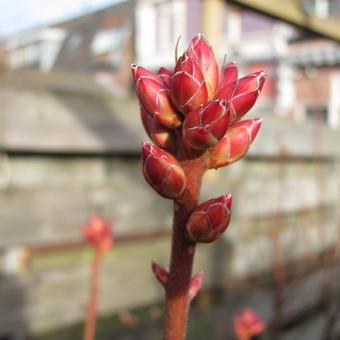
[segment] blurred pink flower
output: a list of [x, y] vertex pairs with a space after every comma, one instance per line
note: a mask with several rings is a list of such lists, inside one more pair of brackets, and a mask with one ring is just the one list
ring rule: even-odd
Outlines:
[[242, 312], [234, 317], [234, 331], [239, 340], [248, 340], [252, 337], [263, 333], [266, 328], [266, 324], [259, 315], [255, 313], [251, 308], [245, 308]]
[[82, 226], [81, 229], [83, 235], [89, 244], [95, 248], [96, 248], [102, 252], [105, 252], [110, 250], [112, 246], [113, 242], [113, 235], [110, 222], [106, 221], [97, 214], [93, 214], [90, 219], [87, 225]]

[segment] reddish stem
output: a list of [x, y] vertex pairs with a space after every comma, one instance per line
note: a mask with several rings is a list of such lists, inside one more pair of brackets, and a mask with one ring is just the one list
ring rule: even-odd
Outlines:
[[190, 305], [189, 292], [195, 248], [195, 244], [187, 239], [185, 233], [185, 227], [187, 220], [191, 213], [197, 205], [199, 197], [201, 184], [201, 178], [206, 170], [204, 156], [200, 154], [194, 154], [187, 150], [183, 145], [179, 145], [176, 158], [180, 161], [186, 175], [187, 181], [187, 186], [181, 199], [174, 203], [174, 214], [171, 255], [169, 278], [166, 288], [166, 300], [165, 323], [164, 340], [182, 340], [185, 338], [188, 315]]
[[238, 340], [251, 340], [251, 337], [247, 335], [242, 335], [244, 336], [238, 336]]
[[83, 340], [93, 340], [95, 337], [96, 322], [97, 302], [98, 291], [99, 271], [101, 257], [102, 253], [97, 247], [95, 251], [91, 266], [91, 273], [90, 294], [88, 303], [87, 308], [87, 316], [84, 334]]

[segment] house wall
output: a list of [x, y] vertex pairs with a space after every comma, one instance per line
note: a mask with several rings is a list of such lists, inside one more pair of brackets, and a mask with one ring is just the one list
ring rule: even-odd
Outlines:
[[340, 66], [329, 66], [317, 67], [309, 66], [311, 67], [301, 68], [296, 72], [296, 98], [298, 105], [296, 110], [300, 110], [300, 115], [301, 115], [308, 119], [307, 117], [308, 111], [312, 110], [311, 115], [317, 119], [319, 114], [319, 119], [326, 120], [331, 127], [335, 129], [339, 127], [340, 108], [340, 104], [337, 100], [338, 95], [336, 94], [339, 83], [336, 81], [337, 77], [340, 73]]
[[329, 99], [330, 93], [330, 77], [333, 72], [340, 69], [340, 68], [332, 67], [329, 68], [325, 67], [315, 67], [311, 66], [299, 70], [297, 74], [296, 85], [297, 100], [305, 103], [317, 105], [327, 105]]

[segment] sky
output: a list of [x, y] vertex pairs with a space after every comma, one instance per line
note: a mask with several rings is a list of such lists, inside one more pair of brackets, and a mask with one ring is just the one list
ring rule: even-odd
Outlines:
[[125, 0], [0, 0], [0, 37], [5, 37], [32, 28], [45, 25], [49, 23], [58, 21], [103, 7], [116, 3], [124, 1]]

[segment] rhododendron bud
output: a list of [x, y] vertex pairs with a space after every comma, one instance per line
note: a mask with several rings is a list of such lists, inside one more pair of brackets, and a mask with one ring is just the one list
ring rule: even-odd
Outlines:
[[254, 140], [262, 123], [262, 119], [256, 118], [254, 119], [244, 120], [236, 122], [228, 128], [227, 132], [220, 142], [211, 149], [209, 151], [209, 155], [208, 164], [209, 168], [218, 168], [223, 166], [228, 165], [240, 159], [245, 155], [249, 148], [249, 147]]
[[189, 294], [189, 298], [191, 302], [194, 298], [195, 298], [199, 291], [202, 285], [204, 273], [201, 271], [193, 276], [190, 283]]
[[192, 149], [201, 150], [214, 146], [222, 139], [226, 132], [229, 122], [229, 115], [228, 102], [224, 100], [217, 101], [211, 101], [195, 110], [190, 112], [186, 117], [183, 126], [183, 136], [184, 142], [192, 148]]
[[254, 311], [249, 308], [246, 308], [239, 314], [234, 318], [234, 331], [237, 336], [239, 340], [247, 339], [251, 339], [251, 338], [260, 334], [264, 332], [266, 328], [266, 325], [259, 315], [257, 315]]
[[230, 210], [232, 202], [232, 197], [229, 193], [225, 195], [209, 200], [197, 206], [190, 216], [187, 222], [186, 227], [187, 234], [190, 240], [196, 242], [201, 242], [205, 243], [215, 241], [226, 229], [229, 223], [231, 214]]
[[208, 42], [204, 38], [201, 34], [197, 34], [192, 40], [186, 53], [192, 59], [198, 64], [202, 73], [206, 86], [209, 100], [214, 97], [219, 81], [219, 68], [212, 49]]
[[132, 71], [136, 84], [136, 91], [139, 98], [144, 107], [151, 113], [155, 115], [164, 126], [171, 128], [178, 128], [181, 124], [181, 120], [179, 116], [176, 112], [171, 103], [169, 95], [169, 89], [165, 87], [161, 79], [156, 75], [140, 66], [132, 65]]
[[142, 105], [140, 109], [142, 122], [145, 129], [151, 140], [158, 146], [170, 152], [174, 152], [175, 148], [175, 137], [171, 129], [167, 128], [159, 122], [159, 120], [149, 112], [148, 112]]
[[165, 287], [168, 281], [168, 278], [169, 274], [167, 270], [164, 267], [153, 261], [152, 260], [151, 267], [153, 272], [157, 280]]
[[173, 102], [180, 111], [185, 114], [197, 108], [201, 105], [206, 103], [208, 99], [208, 95], [207, 90], [203, 76], [198, 64], [191, 58], [185, 54], [178, 59], [172, 78], [171, 89], [171, 94]]
[[220, 87], [222, 87], [227, 84], [237, 81], [238, 77], [238, 69], [237, 65], [233, 62], [230, 62], [223, 67], [221, 80], [220, 85]]
[[109, 250], [112, 246], [113, 242], [113, 236], [111, 228], [111, 224], [103, 219], [99, 216], [95, 214], [92, 215], [88, 224], [81, 227], [82, 233], [88, 242], [94, 247], [104, 252]]
[[170, 89], [171, 85], [171, 81], [173, 73], [173, 72], [163, 67], [160, 67], [157, 74], [158, 74], [159, 78], [161, 79], [163, 83], [166, 88]]
[[145, 142], [144, 141], [142, 151], [142, 156], [143, 174], [146, 180], [155, 191], [165, 198], [174, 199], [178, 198], [182, 195], [186, 185], [186, 179], [185, 174], [181, 166], [174, 156], [152, 144]]
[[248, 112], [252, 108], [255, 103], [262, 88], [265, 80], [266, 74], [263, 72], [258, 72], [242, 78], [232, 83], [228, 83], [220, 88], [220, 89], [216, 95], [216, 99], [225, 99], [230, 101], [231, 121], [238, 120]]

